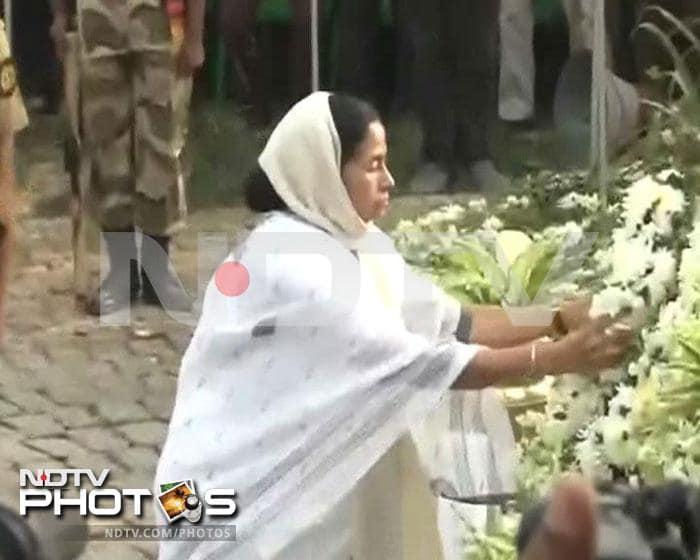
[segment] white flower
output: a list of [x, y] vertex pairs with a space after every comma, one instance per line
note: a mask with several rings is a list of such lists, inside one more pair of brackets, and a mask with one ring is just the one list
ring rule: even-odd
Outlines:
[[682, 178], [684, 176], [683, 173], [676, 169], [671, 168], [660, 171], [656, 174], [656, 178], [662, 182], [668, 182], [672, 175], [678, 178]]
[[634, 467], [638, 459], [639, 449], [639, 444], [633, 436], [630, 424], [628, 420], [619, 416], [606, 416], [599, 419], [596, 426], [598, 433], [602, 436], [603, 442], [601, 448], [606, 458], [612, 463], [621, 467]]
[[[672, 219], [674, 215], [682, 211], [685, 205], [685, 200], [683, 192], [668, 185], [660, 183], [653, 177], [649, 175], [637, 181], [627, 189], [624, 202], [625, 224], [628, 232], [636, 232], [649, 216], [660, 231], [666, 235], [672, 232]], [[672, 172], [662, 172], [656, 176], [663, 181], [668, 179]]]
[[609, 280], [613, 283], [627, 284], [636, 280], [640, 279], [648, 273], [651, 269], [654, 254], [652, 248], [653, 240], [642, 236], [625, 237], [621, 230], [617, 230], [613, 235], [613, 243], [611, 259], [612, 267], [612, 272]]
[[600, 206], [598, 195], [594, 193], [589, 195], [576, 193], [577, 192], [572, 192], [559, 199], [557, 206], [562, 209], [567, 210], [581, 209], [590, 213], [596, 212]]
[[562, 240], [567, 245], [578, 245], [584, 240], [584, 231], [580, 224], [573, 221], [569, 221], [562, 225], [549, 226], [542, 231], [542, 238]]
[[395, 227], [395, 233], [404, 233], [418, 230], [414, 222], [410, 220], [405, 219], [401, 219]]
[[424, 218], [428, 225], [439, 225], [457, 221], [463, 218], [466, 211], [463, 206], [455, 204], [450, 204], [429, 212]]
[[487, 208], [487, 204], [486, 200], [482, 197], [476, 199], [468, 201], [468, 206], [469, 210], [481, 213], [481, 212], [485, 212]]
[[609, 471], [601, 459], [601, 454], [599, 449], [594, 440], [595, 434], [591, 431], [584, 439], [576, 444], [575, 449], [575, 455], [584, 476], [592, 480], [600, 481], [611, 478]]
[[548, 407], [568, 407], [567, 416], [570, 426], [570, 432], [573, 436], [590, 418], [596, 412], [600, 398], [600, 392], [597, 386], [589, 379], [578, 375], [566, 374], [556, 379], [549, 396]]
[[629, 364], [628, 368], [628, 372], [631, 377], [637, 378], [641, 378], [646, 376], [649, 370], [650, 364], [650, 357], [646, 354], [642, 354], [638, 360], [633, 362]]
[[661, 132], [661, 136], [663, 143], [670, 147], [674, 146], [676, 143], [676, 139], [672, 129], [666, 128]]
[[643, 299], [627, 289], [613, 286], [609, 286], [593, 296], [590, 312], [590, 317], [595, 318], [607, 314], [617, 318], [622, 312], [634, 312], [635, 310], [644, 308], [644, 303]]
[[654, 266], [652, 272], [645, 278], [644, 283], [648, 290], [650, 299], [651, 306], [656, 306], [663, 302], [667, 293], [676, 277], [676, 262], [670, 250], [666, 249], [662, 249], [655, 252], [652, 257], [650, 266]]
[[541, 434], [542, 440], [548, 447], [556, 449], [561, 447], [572, 435], [571, 426], [565, 411], [561, 408], [551, 416], [548, 416], [547, 420], [541, 427]]
[[504, 226], [503, 222], [495, 216], [491, 216], [485, 220], [482, 225], [482, 229], [494, 231], [500, 231]]
[[525, 413], [517, 417], [516, 421], [521, 427], [533, 429], [538, 432], [540, 431], [542, 427], [547, 421], [547, 417], [543, 413], [528, 409]]
[[633, 406], [636, 392], [634, 387], [628, 386], [620, 386], [617, 393], [609, 402], [609, 416], [619, 416], [625, 419], [631, 411]]
[[508, 210], [522, 208], [528, 208], [530, 205], [530, 201], [528, 197], [523, 195], [519, 197], [512, 195], [508, 195], [505, 200], [505, 201], [498, 205], [501, 210]]

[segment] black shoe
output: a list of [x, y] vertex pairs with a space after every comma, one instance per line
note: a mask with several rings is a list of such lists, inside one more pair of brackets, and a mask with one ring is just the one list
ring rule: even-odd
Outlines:
[[133, 231], [126, 232], [103, 233], [110, 261], [110, 271], [98, 290], [87, 297], [85, 304], [86, 313], [94, 316], [107, 315], [123, 309], [138, 300], [140, 292], [140, 278], [136, 245]]
[[[192, 311], [192, 299], [187, 293], [170, 266], [169, 251], [169, 237], [154, 236], [148, 237], [144, 235], [142, 250], [141, 282], [143, 287], [142, 296], [145, 304], [160, 306], [167, 310], [185, 312]], [[146, 263], [145, 268], [142, 263]]]

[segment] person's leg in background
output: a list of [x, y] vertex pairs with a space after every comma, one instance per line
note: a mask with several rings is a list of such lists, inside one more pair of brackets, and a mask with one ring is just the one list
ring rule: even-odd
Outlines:
[[378, 39], [378, 29], [380, 0], [337, 0], [337, 10], [336, 19], [333, 23], [336, 44], [335, 53], [333, 86], [334, 90], [351, 94], [364, 98], [375, 101], [374, 80], [374, 67], [373, 62]]
[[411, 110], [416, 104], [416, 85], [414, 68], [415, 50], [414, 39], [411, 34], [410, 21], [410, 0], [392, 0], [392, 11], [396, 42], [396, 75], [391, 109], [394, 114], [403, 114]]
[[410, 15], [407, 25], [415, 46], [415, 66], [417, 90], [417, 107], [423, 135], [422, 158], [419, 168], [410, 185], [412, 191], [425, 193], [438, 192], [446, 190], [452, 177], [452, 168], [455, 138], [455, 116], [448, 86], [453, 69], [450, 64], [452, 57], [447, 54], [445, 30], [446, 5], [454, 0], [442, 0], [433, 4], [420, 0], [410, 0]]
[[143, 233], [141, 256], [141, 275], [144, 302], [160, 306], [171, 311], [190, 311], [192, 302], [172, 268], [170, 261], [171, 236], [183, 226], [186, 212], [184, 182], [175, 147], [176, 117], [173, 94], [176, 85], [175, 60], [170, 49], [139, 52], [134, 54], [134, 96], [136, 101], [134, 151], [136, 174], [136, 199], [135, 212], [136, 224]]
[[534, 23], [533, 0], [501, 0], [500, 27], [500, 42], [501, 48], [499, 90], [499, 115], [502, 120], [511, 123], [520, 123], [532, 120], [535, 115], [535, 63], [533, 42], [534, 38]]
[[134, 192], [132, 150], [133, 103], [127, 55], [114, 55], [96, 58], [84, 57], [81, 63], [81, 86], [83, 135], [86, 153], [93, 165], [92, 178], [86, 198], [87, 209], [94, 217], [102, 232], [110, 263], [109, 273], [102, 282], [97, 292], [89, 294], [86, 300], [86, 312], [92, 315], [108, 314], [123, 308], [138, 297], [140, 282], [138, 270], [138, 258], [134, 234]]
[[230, 57], [237, 70], [238, 77], [245, 91], [244, 95], [252, 106], [252, 119], [255, 124], [264, 126], [270, 123], [271, 117], [271, 102], [265, 86], [264, 73], [262, 67], [262, 58], [255, 39], [255, 25], [257, 12], [261, 0], [226, 0], [221, 2], [220, 13], [221, 29]]
[[[296, 102], [310, 93], [312, 88], [312, 66], [311, 7], [311, 0], [290, 0], [292, 9], [292, 43], [290, 51], [291, 59], [290, 67], [291, 71], [291, 86], [292, 102]], [[322, 12], [322, 0], [318, 0], [319, 19]]]
[[592, 33], [585, 32], [585, 14], [582, 9], [581, 0], [562, 0], [562, 4], [566, 15], [569, 32], [569, 52], [572, 54], [586, 49], [590, 49], [592, 45]]
[[453, 105], [457, 113], [457, 140], [456, 151], [460, 164], [466, 166], [467, 184], [461, 184], [457, 187], [484, 191], [499, 191], [507, 187], [509, 181], [496, 168], [493, 159], [493, 135], [498, 116], [499, 63], [500, 59], [499, 41], [500, 37], [499, 28], [500, 0], [486, 2], [479, 0], [454, 0], [450, 2], [449, 35], [454, 48], [453, 53], [456, 70], [450, 85]]

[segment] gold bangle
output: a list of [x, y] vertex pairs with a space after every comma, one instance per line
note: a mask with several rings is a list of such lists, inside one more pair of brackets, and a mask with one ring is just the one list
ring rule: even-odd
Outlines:
[[530, 367], [528, 377], [533, 378], [536, 376], [536, 363], [537, 343], [533, 342], [531, 345], [530, 362]]

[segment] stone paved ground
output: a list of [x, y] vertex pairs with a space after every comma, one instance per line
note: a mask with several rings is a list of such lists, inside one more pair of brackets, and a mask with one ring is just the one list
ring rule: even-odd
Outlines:
[[[135, 308], [131, 327], [107, 327], [80, 314], [73, 296], [73, 275], [69, 220], [65, 218], [44, 219], [28, 218], [23, 221], [19, 253], [10, 292], [6, 346], [0, 357], [0, 501], [16, 509], [18, 501], [18, 469], [62, 466], [111, 470], [110, 483], [117, 488], [151, 488], [154, 470], [172, 406], [179, 361], [191, 335], [191, 326], [181, 324], [154, 308]], [[95, 543], [90, 543], [83, 559], [153, 558], [154, 545], [134, 543]], [[176, 263], [185, 278], [188, 274], [188, 264], [195, 265], [197, 218], [191, 232], [180, 239]], [[235, 229], [236, 210], [206, 213], [207, 231]], [[152, 507], [146, 520], [153, 517]]]

